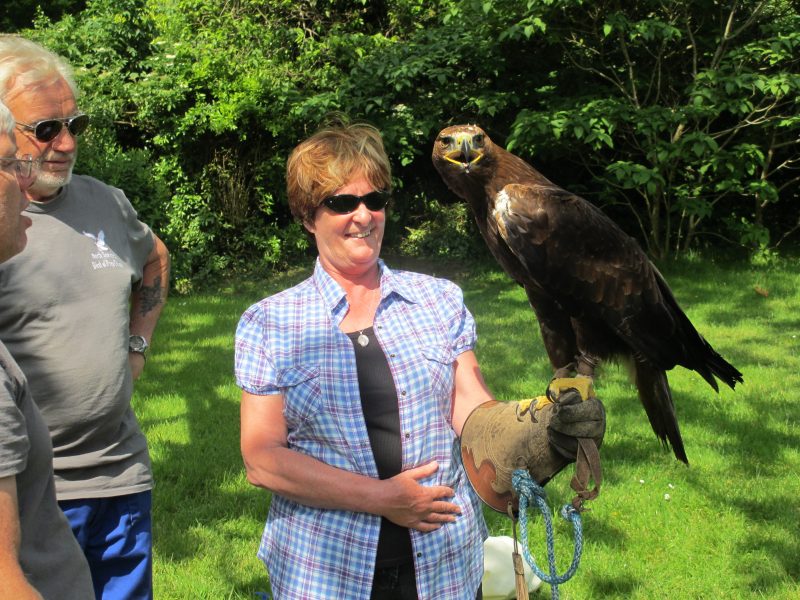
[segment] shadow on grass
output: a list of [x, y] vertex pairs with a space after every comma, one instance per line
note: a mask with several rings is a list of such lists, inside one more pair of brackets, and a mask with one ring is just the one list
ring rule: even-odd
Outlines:
[[[759, 533], [754, 533], [744, 540], [740, 547], [742, 551], [741, 567], [747, 575], [748, 586], [753, 594], [768, 596], [772, 595], [778, 587], [783, 585], [787, 580], [796, 583], [800, 577], [800, 545], [795, 537], [791, 542], [775, 540]], [[762, 553], [772, 557], [782, 570], [778, 570], [774, 565], [749, 555]], [[797, 514], [793, 517], [796, 536]], [[792, 502], [796, 502], [796, 498], [792, 498]]]
[[591, 597], [596, 598], [615, 597], [613, 598], [626, 597], [632, 597], [635, 590], [640, 586], [640, 582], [634, 577], [609, 577], [605, 575], [599, 574], [588, 576], [589, 586], [592, 592]]

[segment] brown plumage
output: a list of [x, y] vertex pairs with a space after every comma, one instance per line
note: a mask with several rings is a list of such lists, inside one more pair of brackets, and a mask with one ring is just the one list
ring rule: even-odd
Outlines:
[[433, 164], [449, 188], [469, 204], [485, 242], [504, 270], [524, 288], [537, 317], [548, 356], [558, 377], [575, 372], [592, 377], [599, 360], [626, 359], [633, 365], [636, 386], [653, 430], [663, 443], [670, 443], [677, 458], [688, 464], [665, 371], [679, 365], [696, 371], [718, 392], [717, 378], [732, 388], [743, 380], [740, 372], [715, 351], [697, 331], [679, 306], [666, 282], [636, 242], [592, 204], [552, 183], [521, 159], [498, 146], [477, 126], [462, 125], [445, 128], [437, 137], [433, 151]]

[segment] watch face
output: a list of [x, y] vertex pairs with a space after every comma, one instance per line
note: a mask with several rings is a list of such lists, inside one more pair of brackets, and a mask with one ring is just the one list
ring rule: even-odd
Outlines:
[[146, 340], [141, 336], [136, 335], [132, 335], [129, 339], [129, 350], [135, 352], [144, 353], [148, 347]]

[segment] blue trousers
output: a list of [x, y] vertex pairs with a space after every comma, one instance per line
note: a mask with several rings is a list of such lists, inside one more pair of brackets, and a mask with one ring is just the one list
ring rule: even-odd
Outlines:
[[60, 501], [59, 505], [69, 521], [73, 532], [89, 563], [95, 594], [97, 600], [152, 600], [152, 524], [151, 515], [152, 495], [150, 490], [134, 494], [112, 497]]

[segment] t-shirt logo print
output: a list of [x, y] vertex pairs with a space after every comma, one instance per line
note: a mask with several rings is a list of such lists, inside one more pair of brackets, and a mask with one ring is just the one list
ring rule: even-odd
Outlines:
[[105, 242], [105, 232], [101, 229], [96, 236], [94, 234], [84, 231], [83, 234], [93, 240], [99, 250], [104, 251], [110, 250]]
[[105, 232], [101, 229], [96, 235], [92, 233], [84, 231], [83, 235], [91, 239], [95, 245], [95, 251], [91, 251], [91, 261], [93, 270], [112, 268], [124, 268], [124, 265], [114, 251], [105, 243]]

